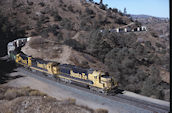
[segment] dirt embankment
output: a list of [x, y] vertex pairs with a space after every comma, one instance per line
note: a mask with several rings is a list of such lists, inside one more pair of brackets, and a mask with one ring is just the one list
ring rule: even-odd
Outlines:
[[35, 58], [40, 58], [49, 61], [54, 61], [58, 62], [62, 64], [70, 64], [79, 66], [83, 67], [88, 68], [100, 69], [105, 71], [106, 70], [106, 66], [104, 64], [94, 57], [86, 53], [83, 53], [75, 50], [70, 47], [71, 46], [61, 44], [54, 41], [49, 40], [47, 39], [43, 39], [43, 38], [39, 36], [37, 37], [32, 37], [30, 41], [22, 48], [22, 51], [26, 54]]

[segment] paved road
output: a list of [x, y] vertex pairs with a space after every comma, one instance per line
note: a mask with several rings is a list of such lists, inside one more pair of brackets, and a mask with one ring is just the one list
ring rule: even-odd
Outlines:
[[97, 95], [89, 92], [90, 91], [79, 90], [82, 88], [79, 88], [73, 87], [56, 82], [49, 80], [45, 78], [41, 77], [29, 72], [24, 70], [20, 68], [18, 68], [19, 71], [24, 73], [25, 74], [37, 79], [38, 80], [44, 82], [46, 85], [42, 87], [46, 93], [50, 93], [50, 96], [58, 97], [63, 98], [76, 98], [77, 100], [77, 104], [80, 104], [88, 106], [95, 109], [96, 108], [101, 108], [108, 109], [109, 111], [109, 113], [156, 113], [168, 113], [167, 111], [159, 109], [151, 108], [151, 106], [147, 107], [148, 106], [143, 106], [136, 103], [134, 104], [130, 101], [123, 99], [119, 98], [121, 97], [108, 98], [101, 95]]

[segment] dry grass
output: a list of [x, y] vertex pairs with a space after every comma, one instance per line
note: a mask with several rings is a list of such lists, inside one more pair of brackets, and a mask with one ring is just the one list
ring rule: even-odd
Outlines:
[[51, 102], [58, 101], [57, 99], [49, 96], [44, 96], [44, 97], [47, 102]]
[[[0, 107], [1, 108], [3, 112], [7, 113], [11, 113], [11, 109], [8, 109], [11, 107], [17, 107], [19, 109], [23, 109], [23, 108], [19, 103], [26, 100], [30, 103], [32, 103], [31, 105], [32, 107], [26, 109], [34, 109], [35, 105], [35, 102], [33, 101], [28, 101], [33, 99], [36, 98], [31, 96], [38, 96], [36, 100], [35, 100], [38, 105], [41, 104], [43, 105], [41, 106], [47, 106], [44, 104], [47, 104], [51, 106], [52, 107], [58, 107], [51, 110], [53, 111], [54, 110], [56, 111], [57, 109], [61, 111], [65, 111], [69, 109], [70, 112], [69, 113], [73, 112], [78, 111], [78, 109], [82, 110], [80, 112], [86, 113], [84, 112], [87, 111], [87, 113], [108, 113], [108, 111], [104, 109], [98, 109], [94, 110], [86, 106], [78, 105], [76, 105], [76, 99], [72, 98], [68, 98], [63, 100], [58, 100], [55, 98], [48, 96], [45, 94], [37, 90], [31, 89], [28, 87], [19, 88], [7, 87], [0, 87], [0, 100], [8, 100], [7, 103], [10, 101], [11, 103], [12, 101], [14, 105], [10, 106], [12, 105], [9, 104], [8, 108], [3, 108], [8, 106]], [[59, 107], [62, 106], [63, 106], [63, 108]], [[41, 109], [44, 110], [46, 111], [46, 109]], [[28, 99], [29, 98], [31, 99]], [[16, 102], [18, 103], [15, 103]], [[56, 104], [58, 105], [55, 105]]]
[[30, 89], [29, 87], [19, 88], [4, 87], [1, 87], [0, 90], [1, 91], [0, 94], [0, 99], [3, 99], [10, 100], [14, 99], [18, 97], [25, 96], [47, 96], [47, 95], [37, 90]]
[[45, 96], [47, 95], [37, 90], [32, 90], [34, 91], [29, 92], [29, 96]]
[[97, 110], [96, 108], [95, 113], [108, 113], [108, 110], [100, 108], [98, 109]]
[[68, 98], [61, 101], [65, 104], [74, 105], [76, 104], [76, 99], [72, 98]]
[[7, 100], [9, 100], [13, 99], [17, 97], [18, 93], [16, 89], [9, 89], [5, 92], [4, 96], [5, 96]]

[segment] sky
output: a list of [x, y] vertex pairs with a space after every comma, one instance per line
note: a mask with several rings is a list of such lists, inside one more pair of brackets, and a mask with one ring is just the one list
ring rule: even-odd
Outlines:
[[[114, 8], [118, 8], [117, 9], [122, 11], [123, 13], [125, 7], [128, 14], [142, 14], [158, 17], [162, 17], [169, 18], [169, 0], [103, 0], [103, 4], [108, 4], [108, 7]], [[99, 3], [101, 1], [99, 0], [94, 0], [94, 1]]]

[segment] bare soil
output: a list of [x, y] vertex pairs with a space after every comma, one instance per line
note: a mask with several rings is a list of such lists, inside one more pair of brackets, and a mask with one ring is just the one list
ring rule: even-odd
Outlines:
[[[59, 44], [53, 41], [44, 39], [39, 36], [37, 37], [32, 37], [30, 41], [26, 43], [26, 44], [22, 49], [22, 51], [26, 54], [35, 58], [40, 58], [49, 61], [53, 61], [58, 62], [62, 64], [70, 64], [79, 66], [87, 68], [91, 68], [95, 69], [104, 70], [104, 71], [106, 70], [106, 66], [104, 64], [94, 57], [88, 54], [77, 51], [66, 45]], [[43, 41], [40, 41], [41, 40]]]

